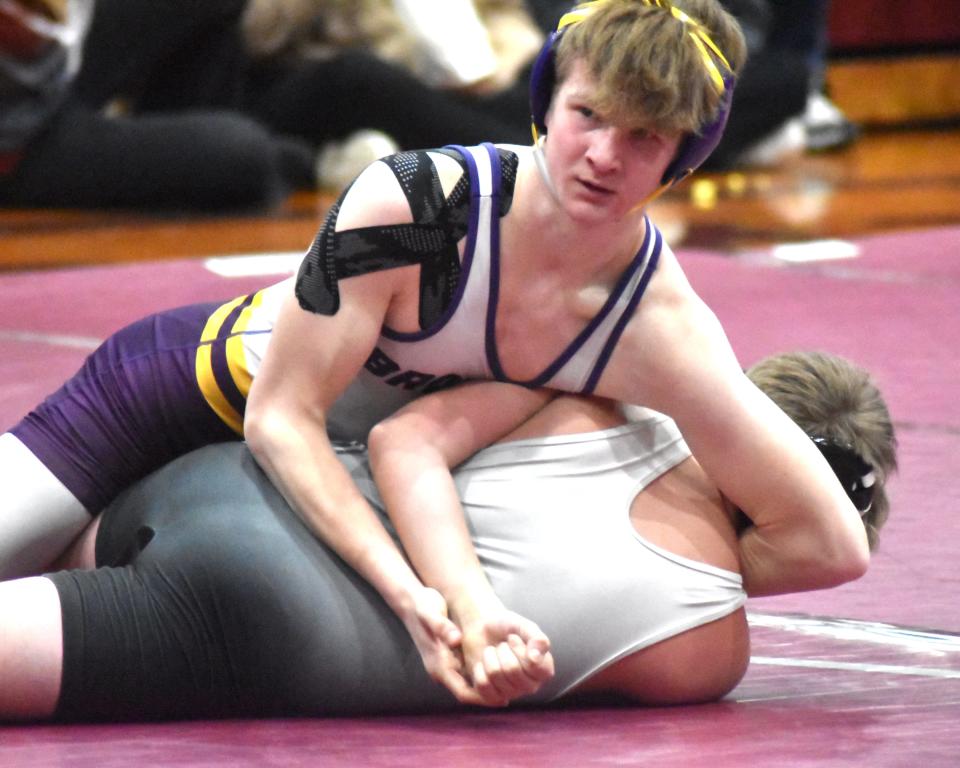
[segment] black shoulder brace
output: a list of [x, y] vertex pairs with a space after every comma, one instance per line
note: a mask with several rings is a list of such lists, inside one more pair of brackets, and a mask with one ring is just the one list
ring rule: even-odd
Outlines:
[[[325, 315], [335, 314], [339, 307], [338, 280], [380, 270], [417, 264], [421, 266], [420, 281], [419, 320], [421, 328], [427, 328], [441, 316], [455, 292], [460, 273], [460, 262], [457, 244], [466, 234], [469, 225], [471, 195], [469, 174], [461, 154], [451, 150], [437, 150], [458, 160], [465, 170], [449, 196], [445, 198], [436, 168], [427, 151], [403, 152], [383, 159], [397, 179], [410, 207], [412, 223], [360, 228], [336, 232], [336, 224], [342, 202], [349, 188], [331, 208], [300, 268], [296, 282], [296, 295], [302, 308]], [[503, 180], [499, 214], [503, 215], [509, 210], [516, 174], [517, 159], [514, 153], [500, 152]]]

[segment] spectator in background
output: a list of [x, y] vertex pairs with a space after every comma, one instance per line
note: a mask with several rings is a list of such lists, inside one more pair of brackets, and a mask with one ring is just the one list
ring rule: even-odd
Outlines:
[[738, 81], [730, 120], [723, 140], [706, 167], [720, 169], [745, 165], [772, 165], [806, 150], [824, 150], [844, 146], [856, 138], [858, 131], [824, 95], [825, 83], [829, 0], [722, 0], [723, 4], [740, 22], [748, 44], [748, 61]]
[[359, 128], [377, 128], [403, 149], [443, 145], [452, 136], [464, 137], [468, 144], [494, 139], [515, 143], [530, 143], [528, 86], [530, 67], [545, 38], [519, 0], [251, 0], [244, 19], [245, 38], [257, 72], [250, 108], [270, 125], [321, 144], [332, 139], [347, 139], [345, 156], [349, 159], [351, 144], [356, 152], [354, 161], [340, 171], [322, 160], [338, 156], [325, 153], [321, 159], [321, 177], [347, 179], [362, 169], [363, 142], [376, 140], [367, 133], [354, 134]]
[[[86, 70], [83, 47], [97, 31], [94, 0], [0, 0], [0, 205], [220, 210], [258, 208], [279, 202], [292, 188], [313, 186], [313, 152], [305, 143], [272, 135], [263, 126], [236, 112], [217, 108], [217, 99], [210, 100], [202, 110], [146, 111], [127, 116], [108, 113], [105, 107], [118, 94], [109, 88], [125, 71], [127, 49], [151, 41], [141, 41], [131, 28], [120, 41], [103, 41], [113, 48], [115, 70], [108, 79], [102, 70]], [[228, 7], [203, 3], [190, 11], [187, 37], [197, 56], [211, 54], [210, 44], [216, 41], [218, 50], [227, 50]], [[197, 70], [178, 84], [183, 89], [207, 87], [214, 93], [217, 84], [203, 80], [204, 70]], [[145, 25], [155, 20], [156, 12], [142, 20]]]
[[794, 51], [804, 59], [808, 75], [808, 96], [802, 120], [804, 125], [807, 148], [814, 151], [831, 149], [845, 146], [857, 138], [859, 131], [826, 96], [826, 80], [830, 0], [778, 0], [769, 4], [773, 13], [773, 23], [770, 33], [770, 47], [774, 49]]
[[[0, 205], [205, 209], [255, 208], [273, 204], [296, 188], [340, 187], [373, 160], [402, 148], [441, 145], [454, 135], [472, 144], [493, 138], [524, 143], [529, 140], [526, 74], [515, 78], [516, 69], [538, 49], [540, 36], [530, 21], [525, 28], [519, 0], [485, 0], [490, 36], [449, 35], [467, 4], [439, 5], [439, 26], [418, 30], [423, 8], [414, 2], [403, 14], [388, 0], [349, 2], [306, 0], [163, 0], [0, 0]], [[500, 52], [494, 68], [459, 69], [460, 82], [442, 77], [443, 59], [426, 41], [439, 33], [465, 48], [469, 39]]]
[[773, 45], [774, 12], [768, 0], [720, 0], [740, 23], [748, 46], [748, 59], [738, 79], [726, 132], [718, 148], [705, 167], [714, 170], [753, 165], [774, 165], [803, 151], [806, 145], [801, 117], [806, 107], [809, 76], [805, 57], [797, 52]]

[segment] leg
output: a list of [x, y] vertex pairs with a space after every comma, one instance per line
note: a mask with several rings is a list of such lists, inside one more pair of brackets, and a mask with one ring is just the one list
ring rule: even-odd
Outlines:
[[806, 62], [808, 77], [808, 97], [804, 119], [808, 150], [828, 150], [845, 146], [858, 138], [859, 130], [826, 95], [826, 75], [829, 47], [828, 35], [829, 27], [829, 0], [779, 0], [773, 4], [775, 11], [775, 23], [772, 35], [772, 44], [780, 49], [793, 52]]
[[529, 127], [525, 114], [517, 114], [514, 121], [505, 120], [483, 108], [481, 102], [468, 103], [453, 94], [428, 87], [404, 69], [360, 52], [348, 52], [329, 60], [301, 62], [296, 66], [262, 66], [251, 79], [250, 99], [246, 110], [279, 133], [300, 136], [316, 143], [341, 138], [359, 129], [372, 128], [386, 132], [404, 149], [439, 147], [455, 140], [467, 144], [494, 141], [525, 143], [529, 141]]
[[201, 304], [152, 315], [115, 333], [88, 358], [81, 370], [0, 439], [0, 574], [35, 573], [46, 566], [69, 545], [93, 514], [101, 510], [126, 487], [163, 464], [199, 446], [238, 438], [214, 413], [200, 394], [193, 369], [202, 328], [217, 304]]
[[72, 542], [66, 550], [53, 563], [47, 571], [72, 570], [91, 570], [96, 568], [96, 540], [103, 514], [101, 513], [92, 520]]
[[770, 47], [775, 50], [786, 50], [794, 52], [803, 59], [808, 68], [809, 80], [808, 87], [811, 92], [819, 92], [824, 86], [828, 44], [829, 0], [778, 0], [770, 5], [774, 11], [774, 21], [770, 37]]
[[38, 577], [0, 583], [0, 719], [37, 719], [50, 717], [54, 713], [59, 696], [63, 656], [60, 598], [54, 584], [47, 579]]
[[85, 106], [74, 104], [63, 108], [44, 132], [34, 140], [12, 177], [0, 178], [0, 204], [94, 208], [111, 207], [223, 210], [265, 207], [279, 202], [294, 188], [312, 185], [314, 154], [306, 143], [278, 139], [249, 117], [226, 111], [187, 112], [112, 119]]
[[[134, 486], [105, 513], [97, 547], [110, 567], [81, 571], [61, 571], [42, 578], [0, 583], [0, 719], [53, 717], [67, 721], [124, 720], [415, 712], [456, 706], [447, 692], [427, 676], [405, 629], [374, 591], [335, 555], [320, 545], [265, 477], [243, 445], [210, 447], [178, 461]], [[363, 456], [356, 455], [350, 471], [364, 472]]]
[[242, 83], [242, 47], [239, 26], [246, 1], [240, 0], [98, 0], [84, 47], [82, 64], [76, 80], [77, 91], [84, 102], [98, 108], [120, 95], [133, 100], [138, 108], [149, 106], [154, 109], [230, 105]]
[[5, 498], [0, 519], [0, 580], [36, 574], [46, 568], [76, 537], [91, 520], [89, 513], [75, 496], [11, 433], [0, 435], [0, 487]]
[[722, 139], [717, 149], [704, 164], [704, 169], [711, 170], [736, 166], [742, 153], [754, 144], [782, 127], [787, 121], [802, 115], [806, 105], [807, 95], [807, 74], [803, 62], [797, 55], [787, 51], [773, 53], [762, 49], [749, 58], [740, 76], [734, 93], [731, 113]]

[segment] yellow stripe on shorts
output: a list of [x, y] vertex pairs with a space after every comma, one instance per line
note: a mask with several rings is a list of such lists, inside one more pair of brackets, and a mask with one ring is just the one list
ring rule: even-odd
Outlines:
[[252, 382], [252, 377], [246, 364], [246, 357], [241, 334], [247, 330], [255, 311], [262, 303], [263, 291], [258, 291], [249, 304], [241, 312], [231, 330], [231, 335], [226, 344], [226, 352], [228, 368], [232, 378], [244, 398], [248, 396]]
[[243, 418], [227, 400], [215, 378], [212, 363], [212, 342], [216, 340], [224, 322], [231, 312], [246, 299], [244, 295], [219, 307], [208, 320], [201, 335], [201, 343], [197, 350], [195, 370], [199, 387], [206, 401], [223, 422], [239, 435], [243, 434]]

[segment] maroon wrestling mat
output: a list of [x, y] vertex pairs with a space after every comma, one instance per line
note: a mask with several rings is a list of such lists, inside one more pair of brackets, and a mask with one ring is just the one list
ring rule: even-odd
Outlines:
[[[892, 515], [867, 576], [836, 590], [750, 601], [748, 606], [753, 632], [752, 666], [743, 682], [725, 702], [706, 706], [654, 709], [590, 709], [394, 718], [178, 723], [154, 725], [0, 727], [0, 767], [227, 766], [540, 766], [641, 765], [725, 768], [746, 764], [798, 766], [955, 766], [960, 764], [960, 577], [954, 552], [960, 539], [960, 308], [960, 227], [867, 238], [851, 244], [811, 244], [797, 253], [754, 252], [732, 257], [706, 251], [679, 253], [691, 281], [722, 321], [744, 366], [776, 350], [819, 348], [847, 356], [873, 371], [891, 406], [900, 441], [900, 474], [891, 482]], [[227, 298], [271, 282], [289, 269], [290, 260], [276, 257], [272, 274], [223, 277], [197, 261], [0, 275], [0, 428], [8, 428], [31, 405], [69, 375], [100, 337], [147, 312], [192, 301]], [[217, 268], [263, 266], [250, 259], [218, 262]]]

